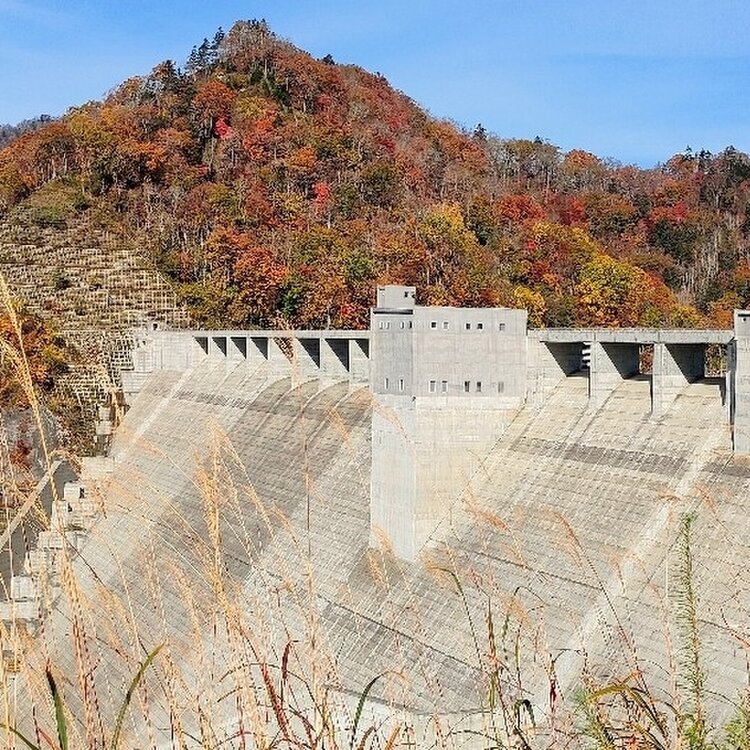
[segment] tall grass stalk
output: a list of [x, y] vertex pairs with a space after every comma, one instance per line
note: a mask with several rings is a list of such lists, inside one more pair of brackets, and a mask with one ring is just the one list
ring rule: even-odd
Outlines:
[[694, 561], [692, 543], [692, 530], [695, 518], [691, 512], [682, 517], [677, 541], [678, 561], [676, 596], [676, 617], [680, 635], [682, 657], [680, 665], [680, 672], [684, 685], [687, 710], [681, 718], [684, 735], [691, 750], [701, 750], [706, 746], [708, 730], [705, 712], [705, 689], [706, 677], [701, 658], [701, 638], [698, 614], [698, 599], [695, 587]]
[[[118, 748], [166, 743], [175, 748], [246, 748], [254, 750], [392, 750], [419, 745], [427, 750], [470, 747], [485, 750], [579, 750], [593, 745], [604, 750], [706, 750], [710, 743], [692, 543], [692, 517], [685, 517], [677, 540], [680, 562], [676, 602], [685, 708], [657, 698], [640, 661], [631, 654], [629, 675], [602, 683], [585, 673], [586, 691], [576, 709], [566, 707], [556, 694], [555, 658], [544, 649], [543, 627], [519, 606], [520, 588], [506, 592], [501, 581], [489, 580], [447, 551], [453, 566], [435, 566], [452, 583], [450, 591], [436, 582], [432, 597], [455, 603], [455, 653], [444, 654], [476, 677], [477, 723], [460, 716], [433, 716], [423, 720], [433, 734], [417, 736], [417, 718], [387, 692], [421, 678], [429, 690], [441, 688], [421, 654], [412, 659], [399, 639], [430, 645], [437, 625], [415, 610], [414, 571], [383, 553], [366, 558], [373, 600], [358, 604], [344, 583], [335, 592], [355, 616], [381, 618], [380, 627], [395, 632], [391, 669], [374, 668], [354, 697], [345, 691], [321, 616], [329, 591], [314, 575], [311, 508], [324, 505], [313, 475], [309, 435], [301, 435], [305, 518], [300, 524], [261, 496], [229, 435], [216, 427], [195, 468], [155, 442], [138, 446], [160, 468], [168, 467], [197, 498], [194, 513], [149, 477], [123, 462], [102, 500], [115, 535], [121, 527], [138, 536], [150, 564], [135, 566], [144, 577], [134, 579], [128, 552], [112, 558], [109, 578], [101, 580], [85, 546], [76, 561], [68, 545], [58, 552], [55, 575], [41, 582], [41, 610], [53, 612], [33, 639], [21, 632], [2, 632], [4, 652], [14, 647], [21, 658], [20, 677], [11, 677], [4, 665], [6, 746], [20, 742], [29, 749]], [[565, 536], [607, 597], [618, 633], [628, 648], [636, 649], [591, 559], [568, 520], [562, 518]], [[542, 664], [550, 682], [550, 713], [559, 712], [554, 727], [533, 699], [539, 687], [526, 684], [526, 667]], [[9, 353], [41, 427], [41, 415], [15, 317], [21, 353]], [[727, 728], [728, 741], [741, 750], [749, 750], [747, 710]], [[345, 423], [334, 413], [327, 415], [338, 438], [346, 442]], [[94, 539], [102, 558], [119, 548], [102, 537]], [[479, 520], [511, 533], [510, 528], [488, 513]], [[12, 305], [6, 283], [0, 279], [0, 301]], [[174, 545], [172, 558], [158, 554], [164, 545]], [[15, 705], [14, 680], [26, 703]], [[301, 395], [296, 406], [303, 417], [308, 406]], [[576, 720], [584, 722], [584, 733], [572, 730]]]

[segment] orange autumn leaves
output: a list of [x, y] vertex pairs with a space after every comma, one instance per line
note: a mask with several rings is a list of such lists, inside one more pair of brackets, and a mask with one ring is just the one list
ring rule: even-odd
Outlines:
[[[653, 326], [684, 325], [684, 308], [662, 280], [629, 263], [610, 256], [580, 228], [562, 226], [538, 220], [528, 226], [522, 251], [516, 261], [513, 273], [520, 283], [514, 290], [514, 302], [519, 306], [528, 308], [532, 325], [543, 325], [550, 320], [553, 308], [566, 318], [554, 322], [579, 326]], [[701, 325], [701, 317], [696, 313], [690, 321], [692, 325]]]
[[685, 152], [652, 169], [624, 166], [576, 148], [566, 153], [543, 139], [502, 139], [478, 127], [472, 134], [428, 115], [381, 76], [325, 58], [318, 60], [274, 35], [263, 22], [241, 22], [189, 61], [184, 71], [167, 61], [144, 76], [127, 80], [101, 103], [88, 103], [38, 131], [21, 136], [0, 153], [0, 214], [23, 210], [40, 190], [66, 215], [109, 221], [113, 231], [138, 243], [173, 282], [198, 324], [221, 326], [365, 327], [376, 284], [413, 283], [423, 304], [526, 306], [533, 325], [728, 325], [732, 307], [750, 305], [746, 266], [750, 253], [750, 158], [730, 148], [718, 155]]
[[[37, 390], [48, 391], [52, 388], [55, 378], [67, 370], [66, 357], [62, 342], [55, 337], [40, 319], [24, 312], [12, 313], [7, 305], [0, 313], [0, 407], [25, 407], [32, 401]], [[13, 304], [9, 300], [5, 300], [7, 304]]]

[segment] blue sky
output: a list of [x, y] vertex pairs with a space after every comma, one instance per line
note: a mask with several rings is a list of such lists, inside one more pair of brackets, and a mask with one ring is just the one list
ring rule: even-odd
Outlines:
[[566, 149], [578, 147], [628, 163], [650, 166], [688, 147], [716, 152], [728, 145], [750, 152], [750, 2], [746, 0], [471, 0], [380, 0], [374, 3], [357, 0], [273, 0], [236, 2], [229, 0], [0, 0], [0, 122], [13, 122], [42, 113], [60, 114], [70, 106], [98, 98], [128, 76], [146, 73], [158, 62], [169, 57], [182, 64], [192, 46], [238, 19], [265, 18], [276, 32], [319, 57], [330, 53], [338, 61], [355, 63], [382, 74], [432, 113], [472, 128], [478, 122], [503, 137], [543, 137]]

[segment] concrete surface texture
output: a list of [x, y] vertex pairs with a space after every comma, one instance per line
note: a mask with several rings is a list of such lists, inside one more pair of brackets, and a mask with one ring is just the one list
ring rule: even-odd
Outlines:
[[[671, 695], [669, 665], [674, 645], [675, 542], [684, 513], [695, 513], [694, 569], [713, 712], [726, 714], [747, 678], [736, 635], [745, 629], [749, 593], [744, 551], [750, 523], [742, 506], [750, 484], [750, 466], [740, 449], [750, 417], [744, 387], [750, 380], [741, 313], [734, 333], [529, 332], [522, 312], [418, 308], [398, 287], [380, 296], [370, 332], [146, 332], [133, 358], [137, 369], [124, 378], [132, 406], [114, 433], [109, 456], [85, 466], [86, 498], [101, 510], [90, 514], [72, 497], [59, 515], [63, 540], [72, 527], [64, 515], [80, 511], [74, 546], [43, 538], [46, 566], [27, 565], [44, 622], [16, 677], [20, 721], [29, 721], [27, 698], [44, 694], [43, 666], [48, 660], [96, 693], [101, 716], [112, 718], [144, 650], [168, 643], [170, 709], [153, 689], [140, 697], [143, 717], [127, 725], [132, 741], [169, 746], [178, 704], [184, 726], [200, 725], [195, 707], [212, 710], [227, 737], [241, 720], [224, 696], [240, 652], [251, 662], [259, 652], [279, 661], [292, 640], [299, 658], [351, 705], [372, 678], [385, 674], [371, 692], [373, 706], [395, 706], [427, 736], [432, 715], [439, 715], [452, 730], [480, 728], [485, 709], [488, 611], [509, 624], [514, 641], [500, 646], [520, 655], [522, 683], [507, 688], [532, 701], [540, 717], [550, 714], [550, 680], [563, 704], [571, 704], [583, 670], [611, 679], [643, 668], [659, 694]], [[727, 377], [705, 378], [704, 349], [706, 345], [727, 346]], [[86, 643], [83, 656], [69, 645], [74, 632]], [[79, 690], [66, 694], [74, 708]], [[586, 369], [582, 345], [591, 346]]]

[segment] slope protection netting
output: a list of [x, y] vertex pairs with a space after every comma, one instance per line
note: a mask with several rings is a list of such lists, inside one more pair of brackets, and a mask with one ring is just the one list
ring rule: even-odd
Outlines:
[[59, 377], [56, 393], [70, 402], [80, 404], [83, 415], [81, 425], [93, 424], [96, 409], [119, 384], [119, 372], [132, 366], [130, 352], [134, 346], [133, 329], [142, 328], [154, 320], [172, 327], [189, 327], [190, 319], [169, 283], [136, 248], [86, 218], [71, 218], [64, 227], [39, 226], [27, 215], [22, 212], [11, 220], [0, 221], [0, 272], [6, 280], [12, 294], [32, 312], [53, 323], [56, 330], [76, 352], [68, 373]]

